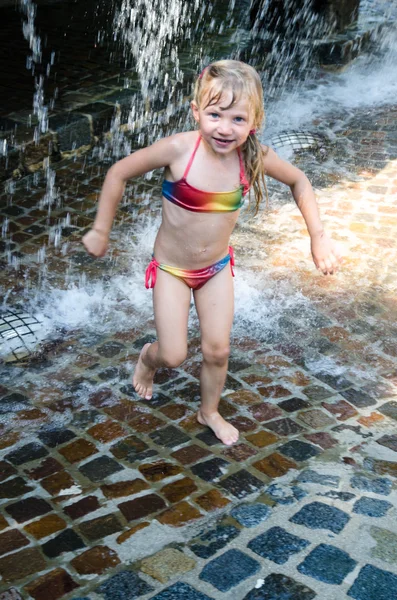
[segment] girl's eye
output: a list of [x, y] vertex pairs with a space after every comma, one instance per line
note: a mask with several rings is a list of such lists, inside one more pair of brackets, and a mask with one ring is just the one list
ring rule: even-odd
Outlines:
[[242, 117], [235, 117], [235, 121], [238, 123], [240, 123], [244, 122], [244, 118]]
[[210, 116], [213, 118], [217, 118], [218, 116], [218, 114], [216, 113], [210, 113]]

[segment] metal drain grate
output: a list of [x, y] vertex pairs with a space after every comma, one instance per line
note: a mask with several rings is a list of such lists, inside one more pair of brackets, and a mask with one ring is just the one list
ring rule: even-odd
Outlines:
[[270, 145], [275, 149], [285, 147], [289, 147], [293, 149], [293, 151], [299, 151], [311, 149], [325, 149], [327, 145], [327, 139], [323, 136], [319, 134], [314, 134], [309, 132], [297, 131], [293, 130], [289, 132], [282, 132], [279, 134], [274, 136], [270, 141]]
[[35, 317], [23, 312], [14, 312], [10, 311], [0, 316], [0, 340], [4, 346], [7, 356], [7, 361], [10, 362], [20, 360], [30, 355], [32, 347], [37, 344], [39, 340], [35, 332], [43, 328], [43, 324]]

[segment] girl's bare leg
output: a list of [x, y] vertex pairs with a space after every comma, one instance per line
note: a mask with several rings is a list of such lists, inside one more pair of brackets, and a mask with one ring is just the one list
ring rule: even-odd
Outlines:
[[239, 436], [238, 430], [224, 419], [218, 412], [220, 397], [225, 382], [227, 371], [230, 341], [230, 333], [233, 321], [234, 305], [234, 296], [233, 281], [230, 269], [228, 265], [210, 280], [200, 289], [194, 292], [194, 298], [200, 323], [203, 360], [200, 378], [201, 396], [201, 405], [197, 415], [198, 421], [210, 427], [221, 441], [227, 445], [231, 445], [237, 441]]
[[145, 344], [140, 354], [133, 377], [133, 383], [135, 390], [139, 396], [148, 400], [152, 397], [153, 389], [153, 380], [156, 370], [161, 367], [177, 367], [185, 360], [187, 353], [187, 327], [191, 296], [190, 288], [177, 278], [165, 272], [158, 269], [156, 284], [153, 290], [153, 300], [155, 323], [158, 340], [151, 344]]

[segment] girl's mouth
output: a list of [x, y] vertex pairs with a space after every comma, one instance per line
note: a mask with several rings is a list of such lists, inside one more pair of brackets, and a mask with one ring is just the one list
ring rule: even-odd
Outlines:
[[213, 138], [215, 142], [218, 146], [226, 147], [232, 143], [234, 141], [232, 140], [227, 140], [213, 137], [215, 138]]

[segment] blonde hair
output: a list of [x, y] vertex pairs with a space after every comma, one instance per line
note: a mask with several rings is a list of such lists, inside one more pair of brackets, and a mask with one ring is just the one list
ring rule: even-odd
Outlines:
[[230, 107], [244, 96], [248, 99], [250, 114], [253, 118], [252, 130], [241, 149], [247, 178], [250, 184], [250, 190], [253, 190], [255, 199], [255, 215], [258, 211], [259, 205], [265, 196], [268, 205], [268, 194], [265, 179], [264, 156], [268, 153], [268, 148], [263, 149], [256, 132], [261, 129], [264, 124], [265, 116], [262, 85], [260, 78], [256, 70], [248, 64], [235, 60], [221, 60], [210, 64], [205, 68], [196, 81], [194, 92], [194, 100], [198, 107], [207, 107], [218, 102], [221, 98], [223, 93], [227, 90], [232, 92], [232, 100]]

